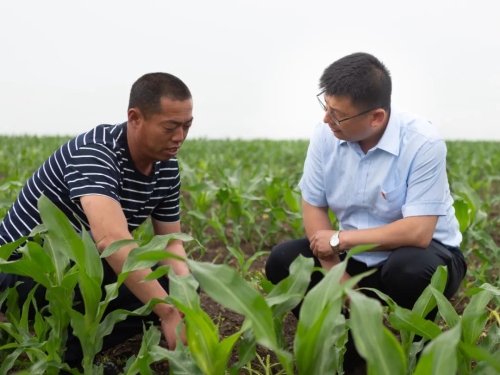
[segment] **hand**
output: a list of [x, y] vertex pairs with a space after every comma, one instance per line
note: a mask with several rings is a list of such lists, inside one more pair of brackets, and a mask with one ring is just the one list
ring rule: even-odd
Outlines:
[[[346, 271], [343, 276], [341, 278], [339, 282], [341, 283], [339, 284], [342, 284], [351, 278], [351, 277]], [[357, 288], [357, 285], [354, 287]]]
[[335, 255], [330, 245], [330, 240], [336, 231], [332, 230], [319, 230], [311, 237], [310, 242], [310, 248], [315, 256], [320, 259], [324, 259], [329, 260], [335, 256]]
[[[182, 320], [180, 312], [176, 309], [172, 309], [172, 311], [168, 315], [164, 316], [160, 319], [161, 325], [162, 330], [166, 339], [169, 350], [174, 350], [176, 346], [176, 340], [177, 338], [176, 329], [179, 324]], [[186, 331], [184, 322], [182, 324], [182, 328], [180, 338], [184, 345], [187, 345]]]

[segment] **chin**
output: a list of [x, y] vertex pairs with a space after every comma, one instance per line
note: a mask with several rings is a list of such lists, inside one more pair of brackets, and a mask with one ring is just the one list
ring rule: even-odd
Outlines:
[[172, 157], [164, 155], [160, 155], [155, 158], [155, 161], [159, 161], [162, 162], [170, 160], [170, 159], [174, 157]]
[[337, 138], [341, 140], [347, 140], [343, 133], [339, 131], [335, 132], [332, 131], [333, 135]]

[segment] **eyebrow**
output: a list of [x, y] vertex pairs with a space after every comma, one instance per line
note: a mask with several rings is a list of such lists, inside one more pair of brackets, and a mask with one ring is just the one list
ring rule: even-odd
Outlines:
[[328, 108], [332, 111], [337, 113], [342, 116], [342, 117], [346, 115], [347, 114], [335, 108], [328, 106]]
[[191, 119], [183, 123], [184, 122], [181, 122], [173, 120], [168, 120], [161, 122], [167, 124], [172, 124], [177, 126], [181, 126], [189, 123], [193, 121], [194, 117], [191, 118]]

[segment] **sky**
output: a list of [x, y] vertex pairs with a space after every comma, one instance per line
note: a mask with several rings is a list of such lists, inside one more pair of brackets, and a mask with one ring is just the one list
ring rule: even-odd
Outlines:
[[256, 139], [308, 139], [323, 114], [316, 99], [319, 78], [326, 67], [339, 58], [354, 52], [368, 52], [379, 58], [390, 70], [393, 82], [392, 105], [419, 114], [432, 121], [446, 139], [500, 140], [500, 23], [498, 19], [500, 4], [497, 0], [423, 0], [408, 2], [392, 0], [360, 1], [227, 0], [191, 1], [148, 0], [24, 1], [2, 0], [0, 4], [0, 88], [1, 134], [76, 135], [102, 123], [114, 124], [125, 121], [130, 87], [137, 78], [148, 72], [164, 71], [178, 76], [189, 86], [194, 98], [194, 122], [189, 137]]

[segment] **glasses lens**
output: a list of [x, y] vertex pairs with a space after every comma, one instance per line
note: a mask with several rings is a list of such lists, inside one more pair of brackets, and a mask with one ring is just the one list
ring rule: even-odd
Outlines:
[[319, 94], [318, 96], [317, 94], [317, 98], [320, 105], [323, 110], [326, 111], [326, 105], [324, 101], [324, 99], [322, 95], [323, 94]]
[[328, 113], [334, 123], [338, 126], [340, 126], [340, 121], [335, 117], [331, 111], [328, 111]]

